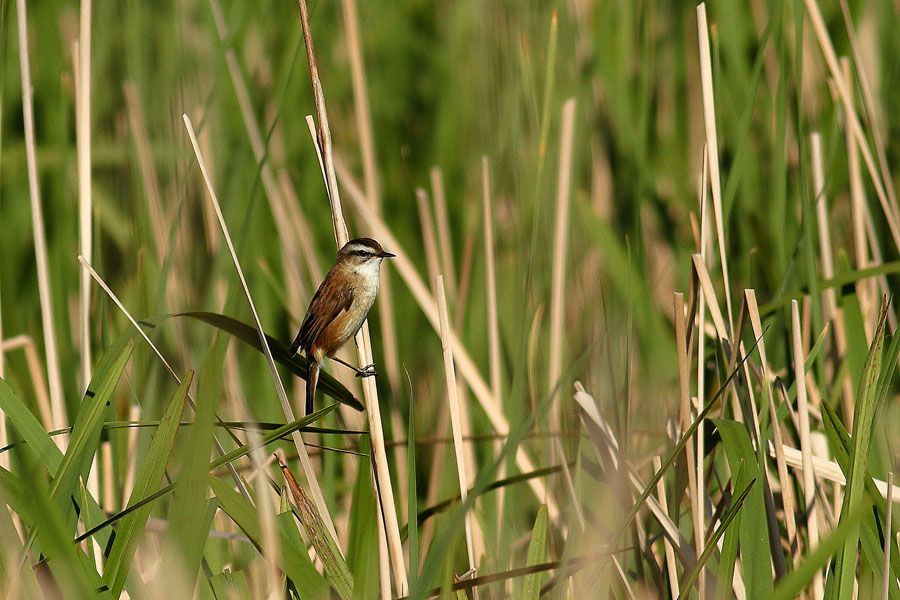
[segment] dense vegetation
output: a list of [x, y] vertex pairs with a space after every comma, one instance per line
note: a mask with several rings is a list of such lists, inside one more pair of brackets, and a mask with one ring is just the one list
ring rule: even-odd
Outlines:
[[[93, 0], [44, 2], [0, 0], [0, 588], [5, 597], [340, 598], [453, 596], [587, 598], [900, 598], [897, 500], [889, 475], [900, 461], [897, 310], [892, 296], [900, 276], [900, 144], [900, 14], [896, 2], [815, 0], [690, 3], [608, 1], [311, 2], [308, 20], [314, 51], [305, 44], [298, 3], [281, 2]], [[371, 235], [398, 257], [386, 264], [368, 343], [340, 355], [353, 364], [373, 356], [379, 376], [361, 381], [341, 365], [329, 366], [314, 413], [303, 417], [306, 360], [287, 357], [287, 346], [343, 236]], [[314, 63], [325, 99], [316, 103]]]

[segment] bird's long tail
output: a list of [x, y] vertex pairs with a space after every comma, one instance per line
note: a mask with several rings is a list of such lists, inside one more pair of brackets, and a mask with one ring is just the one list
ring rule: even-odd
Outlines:
[[320, 365], [314, 359], [310, 358], [308, 362], [308, 372], [306, 382], [306, 415], [313, 413], [315, 394], [320, 372]]

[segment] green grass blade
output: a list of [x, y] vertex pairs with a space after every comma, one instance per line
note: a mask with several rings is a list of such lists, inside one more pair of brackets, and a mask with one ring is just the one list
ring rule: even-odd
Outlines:
[[[350, 512], [347, 560], [355, 585], [354, 593], [357, 598], [364, 600], [376, 599], [379, 592], [379, 553], [377, 537], [377, 507], [371, 477], [371, 462], [367, 458], [358, 462], [357, 473], [354, 484]], [[410, 545], [410, 565], [414, 564], [413, 559], [412, 545]]]
[[[748, 597], [762, 599], [771, 598], [773, 593], [772, 576], [772, 568], [763, 485], [757, 485], [751, 492], [745, 503], [747, 508], [741, 514], [739, 533], [744, 581]], [[735, 476], [733, 484], [735, 490], [742, 489], [749, 480], [762, 480], [756, 453], [752, 445], [746, 425], [735, 421], [713, 420], [721, 436], [731, 470]], [[731, 579], [720, 581], [720, 586], [730, 585]]]
[[[850, 465], [841, 513], [841, 519], [845, 518], [859, 505], [863, 504], [870, 446], [874, 430], [874, 422], [879, 403], [878, 384], [881, 369], [888, 304], [883, 304], [878, 323], [863, 371], [863, 376], [856, 396]], [[859, 544], [859, 527], [854, 525], [844, 539], [842, 548], [838, 556], [834, 575], [838, 599], [849, 600], [852, 596], [856, 568], [857, 548]]]
[[[188, 392], [193, 379], [193, 372], [188, 372], [181, 382], [168, 406], [152, 439], [146, 455], [140, 465], [129, 502], [143, 498], [159, 486], [171, 453]], [[118, 528], [105, 568], [105, 576], [114, 595], [119, 595], [123, 588], [140, 535], [150, 514], [150, 506], [146, 505], [141, 509], [126, 516]]]
[[[527, 566], [533, 566], [545, 562], [547, 558], [548, 514], [547, 506], [543, 503], [538, 511], [532, 531], [527, 554]], [[526, 600], [537, 600], [540, 595], [541, 585], [544, 573], [534, 573], [525, 577], [522, 598]]]
[[51, 473], [56, 472], [63, 460], [63, 456], [60, 450], [53, 442], [42, 425], [32, 413], [16, 395], [5, 380], [0, 379], [0, 409], [13, 427], [23, 439], [38, 463], [45, 467]]
[[190, 428], [180, 456], [181, 469], [174, 492], [174, 498], [169, 511], [170, 524], [168, 531], [173, 548], [180, 548], [183, 555], [177, 558], [187, 576], [193, 578], [198, 573], [203, 546], [197, 544], [196, 540], [206, 540], [208, 528], [203, 521], [207, 510], [206, 499], [209, 459], [212, 449], [215, 417], [221, 395], [225, 359], [226, 337], [217, 335], [204, 363], [198, 379], [194, 424]]

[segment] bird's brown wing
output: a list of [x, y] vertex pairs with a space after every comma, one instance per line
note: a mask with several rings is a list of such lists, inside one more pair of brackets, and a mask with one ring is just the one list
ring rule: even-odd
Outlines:
[[298, 333], [291, 347], [291, 355], [302, 349], [308, 352], [317, 338], [328, 325], [343, 312], [350, 309], [353, 299], [353, 289], [348, 286], [338, 286], [330, 272], [314, 295]]

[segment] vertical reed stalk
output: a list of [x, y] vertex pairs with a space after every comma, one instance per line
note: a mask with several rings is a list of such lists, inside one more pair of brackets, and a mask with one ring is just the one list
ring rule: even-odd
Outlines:
[[[27, 174], [31, 209], [39, 296], [41, 310], [44, 341], [53, 425], [55, 429], [65, 428], [67, 424], [57, 346], [48, 261], [47, 244], [37, 169], [33, 98], [29, 59], [27, 28], [27, 17], [25, 0], [16, 0], [16, 7], [21, 79]], [[65, 436], [56, 436], [53, 440], [59, 445], [64, 444]]]
[[[791, 300], [792, 351], [794, 360], [793, 364], [796, 384], [799, 422], [799, 431], [803, 465], [803, 480], [804, 502], [807, 514], [808, 550], [814, 550], [819, 546], [818, 512], [815, 487], [815, 474], [813, 468], [810, 435], [809, 412], [804, 364], [805, 358], [801, 336], [799, 305], [796, 300]], [[815, 600], [822, 600], [824, 593], [823, 580], [821, 571], [817, 571], [813, 581], [813, 591]]]
[[711, 59], [705, 3], [701, 3], [696, 7], [697, 15], [703, 109], [706, 138], [706, 150], [712, 196], [718, 247], [724, 283], [726, 305], [729, 327], [733, 330], [732, 314], [733, 315], [724, 229], [716, 127], [715, 105], [712, 76]]
[[[394, 576], [395, 587], [400, 594], [406, 594], [408, 583], [390, 472], [388, 467], [377, 390], [374, 378], [364, 378], [362, 383], [369, 424], [373, 458], [375, 463], [377, 479], [376, 493], [381, 499], [385, 528]], [[298, 0], [302, 28], [318, 120], [318, 143], [323, 159], [326, 186], [332, 211], [334, 231], [338, 249], [348, 241], [348, 234], [343, 215], [335, 168], [330, 131], [322, 86], [319, 77], [309, 22], [308, 10], [305, 0]], [[365, 321], [356, 337], [357, 354], [360, 364], [372, 364], [368, 326]]]
[[[568, 239], [568, 226], [571, 185], [572, 151], [576, 103], [575, 98], [569, 98], [563, 105], [561, 117], [560, 150], [558, 172], [552, 274], [552, 286], [550, 308], [550, 336], [548, 390], [553, 390], [557, 385], [561, 370], [563, 340], [564, 336], [563, 325], [566, 255]], [[558, 427], [561, 423], [559, 406], [555, 399], [558, 394], [554, 394], [554, 398], [551, 402], [551, 422]]]
[[[452, 304], [456, 306], [458, 295], [458, 288], [454, 254], [447, 207], [445, 191], [441, 169], [435, 166], [431, 168], [430, 173], [431, 188], [434, 205], [438, 240], [441, 253], [442, 268], [445, 275], [447, 292]], [[453, 322], [458, 326], [458, 321]]]
[[[440, 333], [443, 356], [448, 402], [450, 412], [454, 446], [461, 501], [465, 504], [467, 500], [469, 481], [463, 451], [463, 436], [458, 393], [452, 348], [449, 342], [450, 330], [447, 305], [443, 281], [443, 276], [439, 275], [434, 278], [434, 286], [437, 299], [440, 323]], [[467, 553], [469, 569], [474, 570], [476, 566], [476, 558], [473, 543], [472, 510], [467, 510], [465, 516], [465, 532]]]

